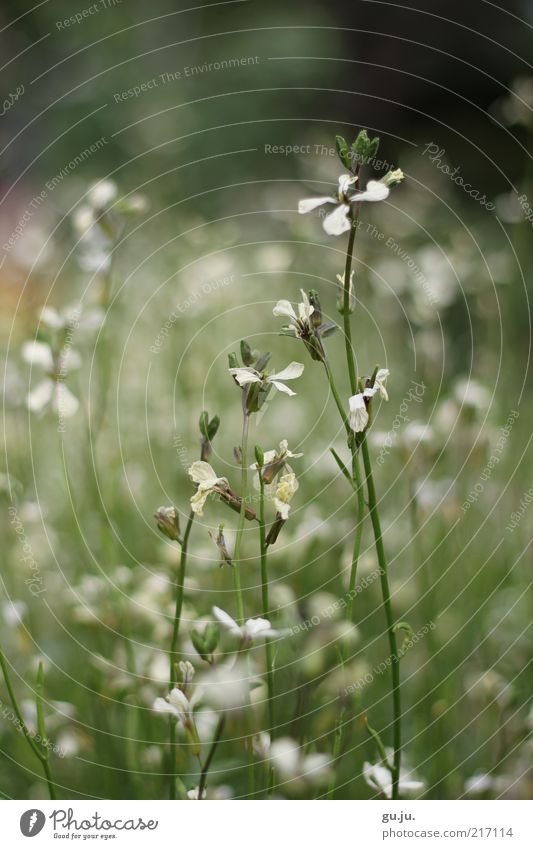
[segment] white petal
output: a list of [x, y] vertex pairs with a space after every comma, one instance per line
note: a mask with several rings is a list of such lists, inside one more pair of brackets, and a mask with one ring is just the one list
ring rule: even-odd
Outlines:
[[166, 699], [162, 698], [157, 698], [153, 704], [153, 710], [159, 713], [171, 714], [179, 718], [179, 715], [175, 708], [171, 705], [169, 703]]
[[53, 358], [51, 349], [48, 344], [36, 340], [24, 343], [22, 350], [22, 356], [25, 361], [33, 365], [36, 365], [48, 371], [52, 370], [53, 366]]
[[64, 319], [59, 314], [56, 309], [49, 307], [44, 307], [41, 312], [40, 317], [40, 322], [44, 324], [51, 329], [58, 330], [64, 327], [65, 323]]
[[190, 502], [191, 508], [194, 513], [200, 517], [204, 516], [203, 515], [203, 508], [210, 492], [210, 489], [203, 489], [199, 487], [196, 493], [190, 498]]
[[204, 461], [194, 461], [187, 471], [192, 480], [204, 488], [216, 485], [219, 480], [210, 464]]
[[169, 695], [169, 703], [181, 714], [185, 716], [190, 713], [191, 707], [188, 699], [181, 689], [177, 688], [173, 688]]
[[304, 370], [304, 365], [293, 361], [283, 370], [268, 377], [268, 381], [283, 380], [288, 380], [295, 379], [301, 376]]
[[220, 623], [225, 627], [232, 633], [237, 634], [241, 634], [242, 632], [241, 628], [237, 623], [228, 613], [216, 606], [213, 606], [213, 613]]
[[385, 184], [380, 181], [371, 180], [367, 184], [366, 189], [363, 193], [355, 194], [351, 199], [352, 202], [370, 201], [380, 201], [386, 199], [390, 193], [390, 189]]
[[272, 630], [270, 621], [260, 617], [255, 618], [251, 618], [246, 621], [244, 626], [248, 633], [252, 638], [260, 634], [265, 631], [269, 631]]
[[318, 207], [327, 203], [337, 203], [336, 199], [332, 197], [328, 196], [324, 196], [320, 197], [317, 197], [300, 200], [298, 206], [298, 212], [301, 214], [305, 214], [317, 208]]
[[240, 386], [246, 385], [250, 383], [261, 382], [261, 376], [253, 369], [241, 367], [230, 368], [229, 371], [235, 378]]
[[33, 412], [40, 412], [49, 404], [53, 396], [55, 386], [55, 382], [50, 378], [46, 378], [37, 385], [27, 396], [27, 407]]
[[280, 514], [281, 518], [285, 521], [287, 520], [289, 515], [290, 509], [290, 504], [275, 497], [274, 500], [274, 504], [278, 513]]
[[271, 383], [275, 386], [275, 388], [284, 393], [290, 396], [293, 396], [297, 394], [287, 386], [283, 383], [275, 380], [269, 379]]
[[116, 197], [118, 193], [117, 185], [111, 180], [102, 180], [92, 185], [87, 194], [87, 198], [90, 204], [96, 208], [101, 209], [109, 205]]
[[334, 211], [324, 218], [323, 224], [323, 228], [328, 235], [339, 235], [351, 229], [351, 223], [348, 217], [350, 209], [349, 205], [340, 203]]
[[277, 317], [286, 316], [297, 321], [297, 317], [291, 303], [287, 300], [279, 300], [273, 310], [273, 315]]
[[52, 403], [52, 407], [57, 414], [63, 418], [68, 418], [74, 416], [79, 407], [79, 401], [62, 381], [56, 383]]
[[362, 393], [359, 393], [349, 398], [349, 420], [350, 428], [356, 433], [364, 431], [368, 423], [368, 414]]

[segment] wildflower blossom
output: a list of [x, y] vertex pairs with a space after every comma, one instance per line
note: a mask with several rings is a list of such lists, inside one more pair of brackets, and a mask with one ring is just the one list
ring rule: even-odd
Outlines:
[[[363, 432], [366, 428], [369, 420], [369, 416], [365, 399], [372, 396], [368, 394], [369, 390], [365, 389], [363, 393], [357, 393], [349, 398], [349, 425], [352, 431], [356, 433]], [[372, 390], [370, 394], [375, 394]]]
[[314, 784], [320, 784], [328, 779], [330, 771], [330, 758], [325, 754], [317, 753], [305, 754], [296, 741], [288, 737], [283, 737], [271, 743], [268, 753], [268, 759], [282, 780], [294, 782], [298, 785], [307, 782]]
[[282, 632], [272, 628], [269, 620], [260, 617], [249, 619], [241, 626], [226, 612], [217, 606], [213, 606], [213, 613], [222, 626], [231, 634], [239, 637], [244, 645], [250, 645], [255, 641], [265, 638], [282, 636]]
[[314, 312], [314, 306], [311, 305], [308, 297], [304, 290], [301, 288], [302, 300], [298, 305], [298, 312], [295, 311], [289, 300], [279, 300], [273, 310], [273, 315], [277, 317], [287, 317], [291, 319], [291, 323], [286, 328], [293, 332], [296, 337], [303, 338], [308, 335], [311, 329], [311, 316]]
[[158, 713], [165, 713], [175, 717], [179, 724], [185, 732], [192, 747], [191, 751], [193, 755], [199, 755], [201, 746], [195, 722], [193, 711], [202, 696], [202, 689], [196, 688], [193, 695], [189, 699], [182, 689], [175, 686], [165, 698], [157, 698], [153, 704], [153, 710]]
[[[387, 798], [392, 799], [392, 775], [391, 768], [380, 762], [373, 764], [365, 762], [363, 766], [363, 776], [366, 782], [372, 789], [377, 790]], [[425, 782], [420, 780], [416, 780], [412, 778], [412, 771], [405, 769], [400, 769], [399, 790], [400, 795], [409, 795], [422, 791], [425, 787]], [[390, 752], [386, 752], [389, 757]]]
[[386, 177], [379, 181], [371, 180], [367, 183], [366, 190], [362, 192], [353, 192], [353, 186], [358, 179], [355, 175], [342, 174], [338, 179], [338, 189], [335, 196], [324, 196], [305, 199], [299, 202], [298, 210], [300, 214], [305, 214], [324, 204], [334, 204], [336, 209], [324, 218], [323, 227], [327, 235], [339, 235], [351, 229], [352, 224], [350, 218], [351, 204], [365, 201], [374, 202], [386, 199], [390, 192], [389, 185], [385, 181], [390, 178]]
[[62, 418], [72, 417], [80, 407], [77, 399], [64, 383], [67, 372], [80, 366], [80, 356], [71, 348], [65, 346], [55, 358], [51, 346], [46, 343], [35, 340], [24, 344], [22, 350], [22, 358], [31, 365], [45, 371], [46, 375], [28, 395], [26, 400], [28, 408], [32, 412], [40, 413], [50, 408]]
[[230, 373], [241, 387], [256, 383], [261, 384], [264, 386], [270, 384], [280, 391], [292, 396], [297, 394], [282, 382], [286, 380], [292, 380], [300, 377], [304, 370], [304, 365], [297, 362], [291, 362], [286, 368], [279, 372], [270, 375], [266, 375], [258, 371], [252, 367], [235, 367], [229, 369]]
[[[289, 471], [293, 471], [287, 463], [288, 458], [296, 459], [302, 457], [304, 453], [293, 453], [288, 447], [288, 441], [285, 439], [279, 443], [279, 450], [274, 449], [265, 451], [263, 455], [263, 460], [260, 471], [262, 479], [265, 484], [271, 484], [275, 477], [284, 467]], [[256, 463], [250, 465], [251, 469], [258, 470], [258, 464]], [[259, 473], [256, 482], [256, 488], [259, 488]]]

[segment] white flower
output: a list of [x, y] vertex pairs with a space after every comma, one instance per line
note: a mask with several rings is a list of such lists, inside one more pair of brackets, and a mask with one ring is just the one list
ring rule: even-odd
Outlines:
[[296, 394], [281, 381], [295, 379], [301, 376], [304, 370], [304, 365], [297, 362], [291, 362], [286, 368], [281, 371], [267, 376], [263, 375], [252, 367], [240, 367], [230, 368], [229, 371], [241, 387], [253, 383], [269, 383], [273, 385], [280, 391], [292, 396]]
[[[381, 763], [372, 764], [365, 762], [363, 766], [363, 776], [366, 782], [372, 789], [377, 790], [384, 795], [387, 799], [392, 799], [392, 774], [389, 768]], [[399, 788], [399, 793], [403, 796], [418, 792], [423, 790], [425, 786], [425, 781], [411, 779], [412, 772], [402, 768], [400, 771]], [[391, 756], [389, 749], [387, 755]]]
[[202, 683], [205, 693], [204, 701], [213, 707], [215, 711], [226, 711], [238, 712], [248, 707], [250, 703], [250, 686], [253, 679], [250, 675], [250, 668], [245, 661], [232, 659], [229, 663], [218, 663], [202, 676]]
[[364, 398], [365, 398], [364, 393], [358, 393], [349, 398], [349, 424], [351, 429], [356, 433], [364, 431], [368, 424], [369, 416]]
[[40, 314], [40, 322], [50, 330], [59, 331], [67, 329], [94, 330], [99, 328], [103, 322], [105, 316], [101, 309], [95, 308], [82, 312], [81, 304], [77, 303], [58, 310], [52, 307], [44, 307]]
[[[272, 463], [280, 461], [286, 458], [299, 458], [303, 456], [303, 453], [293, 453], [288, 447], [288, 441], [285, 439], [279, 443], [279, 450], [274, 449], [265, 451], [263, 457], [263, 468]], [[250, 466], [251, 469], [257, 469], [257, 464], [255, 463]]]
[[201, 695], [201, 691], [198, 687], [190, 700], [181, 689], [174, 687], [166, 698], [157, 698], [153, 704], [153, 709], [159, 713], [167, 713], [173, 715], [181, 724], [185, 729], [189, 729], [193, 723], [193, 710]]
[[379, 392], [381, 396], [385, 401], [389, 401], [389, 397], [385, 387], [385, 383], [390, 374], [389, 369], [379, 369], [376, 374], [374, 384], [374, 388]]
[[114, 181], [104, 179], [93, 184], [89, 189], [87, 193], [87, 200], [92, 207], [97, 210], [101, 210], [107, 207], [116, 199], [118, 192], [118, 187]]
[[327, 780], [330, 772], [330, 759], [326, 754], [314, 753], [305, 755], [296, 741], [288, 737], [283, 737], [274, 741], [270, 746], [268, 758], [281, 780], [299, 783], [308, 782], [314, 784], [322, 783]]
[[283, 520], [287, 520], [290, 509], [290, 501], [297, 490], [299, 486], [295, 474], [291, 471], [281, 476], [278, 481], [275, 493], [274, 502], [277, 511]]
[[323, 227], [328, 235], [339, 235], [351, 229], [351, 222], [349, 216], [351, 203], [366, 201], [374, 202], [386, 199], [391, 191], [384, 181], [371, 180], [367, 183], [366, 190], [358, 193], [347, 194], [358, 178], [345, 174], [339, 177], [337, 196], [324, 196], [300, 200], [298, 210], [300, 214], [305, 214], [324, 204], [336, 204], [336, 209], [324, 218]]
[[269, 752], [271, 743], [271, 738], [268, 732], [261, 731], [253, 736], [252, 741], [252, 748], [255, 755], [262, 759], [266, 758]]
[[220, 487], [224, 488], [228, 488], [228, 482], [226, 478], [217, 477], [217, 476], [210, 464], [204, 461], [195, 461], [188, 470], [188, 473], [191, 478], [198, 486], [196, 493], [190, 499], [191, 508], [196, 515], [203, 516], [203, 508], [208, 495], [212, 492], [220, 491]]
[[493, 789], [494, 783], [493, 777], [486, 773], [476, 773], [464, 782], [464, 794], [470, 796], [482, 795]]
[[303, 301], [298, 304], [298, 312], [295, 311], [291, 303], [287, 300], [279, 300], [273, 310], [273, 315], [277, 317], [287, 317], [291, 319], [291, 323], [288, 325], [288, 329], [293, 331], [298, 338], [309, 334], [310, 328], [310, 318], [314, 311], [314, 307], [310, 304], [308, 296], [302, 288], [301, 291]]
[[[78, 353], [69, 348], [64, 348], [59, 355], [57, 366], [54, 360], [52, 350], [48, 344], [34, 340], [23, 345], [22, 356], [25, 361], [47, 372], [46, 377], [39, 382], [27, 395], [26, 402], [29, 410], [36, 413], [44, 412], [48, 407], [62, 418], [67, 418], [73, 416], [79, 408], [79, 402], [66, 386], [64, 380], [68, 370], [79, 366], [80, 362]], [[60, 372], [59, 376], [55, 374], [56, 368]]]
[[[188, 791], [187, 792], [187, 798], [190, 800], [198, 800], [199, 798], [199, 786], [198, 786]], [[202, 799], [206, 799], [206, 790], [204, 789], [202, 793]]]
[[226, 612], [218, 607], [214, 605], [213, 613], [222, 626], [227, 629], [229, 633], [240, 638], [244, 644], [249, 645], [255, 641], [260, 639], [281, 636], [282, 632], [273, 629], [269, 620], [258, 617], [253, 619], [248, 619], [243, 626], [239, 626], [237, 622]]

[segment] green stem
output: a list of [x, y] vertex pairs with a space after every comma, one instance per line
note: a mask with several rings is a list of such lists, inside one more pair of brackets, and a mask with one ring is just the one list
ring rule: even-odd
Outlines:
[[[176, 593], [175, 608], [172, 637], [169, 653], [169, 687], [171, 691], [176, 684], [176, 673], [177, 649], [183, 601], [185, 576], [188, 550], [188, 543], [195, 515], [191, 509], [188, 519], [182, 542]], [[176, 799], [176, 777], [175, 764], [176, 730], [174, 717], [169, 716], [169, 799]]]
[[361, 548], [365, 507], [364, 491], [361, 473], [358, 453], [356, 448], [353, 444], [352, 449], [352, 474], [356, 492], [357, 502], [357, 515], [352, 554], [351, 570], [349, 584], [347, 610], [347, 618], [351, 623], [353, 620], [353, 606], [357, 573], [358, 562]]
[[352, 223], [347, 250], [344, 277], [343, 319], [346, 356], [349, 373], [351, 393], [353, 396], [357, 391], [357, 378], [352, 341], [350, 314], [350, 280], [352, 268], [354, 243], [357, 230], [358, 218], [358, 207]]
[[326, 798], [329, 799], [333, 799], [335, 788], [335, 784], [336, 776], [335, 767], [341, 751], [342, 738], [343, 734], [343, 723], [345, 712], [345, 706], [343, 706], [340, 712], [337, 724], [332, 752], [332, 774]]
[[387, 626], [391, 660], [392, 691], [393, 707], [393, 744], [394, 750], [392, 799], [399, 799], [399, 780], [401, 760], [401, 705], [400, 682], [400, 659], [398, 653], [396, 636], [394, 625], [388, 576], [388, 568], [384, 548], [370, 457], [365, 433], [361, 445], [368, 493], [369, 509], [374, 533], [376, 549], [380, 571], [380, 579]]
[[198, 799], [202, 801], [203, 794], [205, 790], [207, 780], [208, 772], [215, 754], [217, 748], [223, 733], [225, 722], [225, 714], [222, 714], [218, 722], [215, 735], [201, 772], [198, 791]]
[[20, 727], [29, 746], [33, 753], [38, 759], [42, 766], [49, 791], [50, 799], [55, 800], [56, 798], [51, 770], [48, 761], [48, 755], [41, 752], [34, 740], [31, 733], [27, 727], [17, 700], [11, 681], [5, 655], [0, 648], [0, 666], [2, 670], [11, 703]]
[[[260, 548], [261, 564], [262, 599], [263, 617], [268, 620], [270, 611], [269, 598], [268, 569], [267, 566], [267, 553], [268, 547], [266, 543], [265, 509], [264, 498], [264, 482], [262, 476], [262, 472], [260, 469], [259, 474], [260, 487], [259, 518]], [[266, 668], [268, 703], [268, 717], [270, 736], [272, 741], [274, 737], [275, 722], [274, 715], [274, 682], [272, 656], [272, 647], [270, 639], [265, 639]]]
[[188, 551], [188, 543], [195, 515], [191, 509], [189, 515], [182, 542], [176, 593], [173, 629], [169, 658], [170, 670], [169, 680], [170, 690], [174, 687], [176, 680], [175, 666], [177, 659], [177, 649], [182, 608], [183, 602], [185, 577]]
[[243, 414], [242, 442], [241, 447], [241, 503], [237, 533], [236, 535], [232, 570], [237, 604], [237, 618], [238, 624], [243, 625], [244, 621], [244, 608], [241, 583], [240, 570], [240, 556], [242, 539], [245, 521], [246, 499], [248, 479], [248, 469], [247, 465], [249, 422], [250, 416], [246, 409]]

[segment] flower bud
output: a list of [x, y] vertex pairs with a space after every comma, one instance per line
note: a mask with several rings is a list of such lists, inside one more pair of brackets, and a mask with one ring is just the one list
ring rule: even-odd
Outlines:
[[350, 153], [348, 144], [344, 138], [340, 135], [336, 135], [335, 140], [336, 150], [338, 156], [345, 168], [351, 168]]
[[371, 141], [366, 130], [362, 128], [351, 148], [353, 160], [359, 164], [364, 164], [376, 156], [379, 145], [379, 137], [374, 137]]
[[220, 634], [218, 625], [214, 622], [208, 622], [204, 628], [203, 633], [197, 629], [193, 628], [190, 633], [191, 640], [195, 649], [203, 660], [209, 663], [213, 661], [213, 655], [218, 645]]
[[228, 354], [228, 358], [229, 368], [237, 368], [239, 367], [239, 363], [236, 354], [232, 352]]
[[388, 187], [398, 184], [404, 180], [405, 176], [402, 170], [398, 168], [390, 171], [383, 177], [381, 181], [384, 185]]
[[264, 453], [261, 447], [257, 445], [255, 447], [255, 458], [259, 469], [263, 468], [264, 462]]
[[322, 323], [322, 312], [317, 290], [313, 289], [309, 291], [309, 299], [310, 305], [314, 308], [313, 312], [310, 317], [310, 321], [311, 325], [315, 328], [319, 328]]
[[251, 366], [254, 362], [254, 358], [252, 350], [249, 344], [246, 340], [241, 340], [240, 347], [242, 361], [245, 366]]
[[154, 515], [159, 529], [165, 536], [174, 541], [180, 541], [180, 531], [179, 516], [175, 507], [171, 506], [167, 507], [163, 506], [158, 509]]

